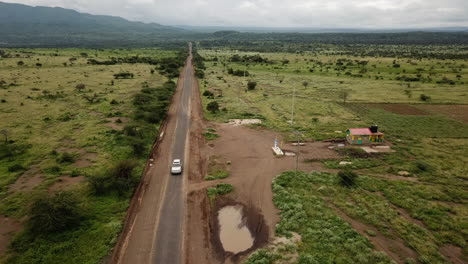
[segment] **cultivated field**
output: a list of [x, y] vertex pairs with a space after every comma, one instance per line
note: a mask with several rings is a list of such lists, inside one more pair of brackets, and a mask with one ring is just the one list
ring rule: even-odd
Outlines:
[[[336, 150], [340, 158], [324, 160], [300, 158], [301, 162], [314, 162], [321, 161], [323, 165], [296, 175], [290, 172], [282, 173], [273, 183], [274, 204], [281, 210], [281, 219], [276, 227], [276, 236], [290, 237], [292, 232], [300, 236], [302, 242], [279, 246], [269, 246], [269, 250], [261, 250], [251, 256], [247, 263], [261, 260], [265, 263], [290, 263], [293, 259], [303, 263], [385, 263], [393, 261], [400, 263], [463, 263], [467, 261], [466, 240], [466, 224], [468, 217], [467, 197], [468, 127], [466, 123], [468, 99], [468, 71], [466, 59], [442, 59], [444, 52], [452, 52], [450, 47], [426, 47], [436, 55], [430, 59], [413, 56], [389, 57], [356, 56], [335, 46], [323, 46], [319, 49], [295, 53], [264, 53], [242, 52], [224, 49], [200, 49], [199, 54], [205, 58], [205, 78], [199, 81], [205, 115], [210, 121], [225, 122], [233, 118], [259, 118], [263, 124], [252, 127], [279, 132], [286, 141], [296, 139], [293, 129], [301, 131], [301, 141], [343, 140], [347, 129], [378, 124], [394, 152], [382, 154], [368, 154], [360, 149], [349, 147]], [[345, 179], [351, 174], [340, 177], [332, 170], [358, 174], [357, 178], [350, 182]], [[291, 112], [294, 92], [295, 107], [293, 124]], [[232, 197], [242, 197], [242, 192], [235, 189]], [[463, 48], [454, 48], [463, 55]], [[249, 148], [253, 149], [258, 146], [253, 143]], [[212, 103], [218, 103], [219, 111]], [[340, 166], [341, 161], [350, 162]], [[221, 141], [215, 138], [214, 145]]]
[[[2, 51], [0, 61], [0, 129], [2, 133], [0, 151], [0, 254], [7, 263], [97, 263], [108, 254], [120, 231], [131, 193], [141, 174], [150, 146], [158, 134], [158, 128], [175, 87], [174, 83], [167, 83], [167, 76], [177, 76], [178, 68], [185, 58], [177, 59], [177, 52], [154, 49], [133, 49], [95, 50], [73, 49], [10, 49]], [[175, 70], [165, 66], [168, 61], [174, 61]], [[64, 226], [47, 226], [60, 221]], [[7, 253], [7, 244], [13, 237], [13, 241]], [[43, 217], [49, 211], [50, 215]]]

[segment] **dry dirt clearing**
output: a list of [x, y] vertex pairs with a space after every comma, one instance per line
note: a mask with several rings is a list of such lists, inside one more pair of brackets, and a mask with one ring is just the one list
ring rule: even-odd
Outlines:
[[[212, 124], [203, 120], [200, 99], [195, 95], [192, 99], [192, 124], [190, 134], [190, 172], [187, 187], [188, 198], [187, 203], [186, 232], [185, 253], [186, 251], [185, 263], [238, 263], [248, 255], [254, 249], [263, 245], [274, 236], [275, 225], [279, 220], [278, 209], [273, 205], [271, 187], [272, 179], [282, 172], [294, 169], [296, 157], [275, 157], [271, 149], [276, 137], [281, 142], [281, 136], [277, 133], [261, 129], [255, 129], [244, 126], [238, 126], [231, 124]], [[254, 247], [249, 250], [236, 254], [225, 252], [219, 244], [218, 229], [216, 218], [218, 209], [227, 204], [231, 205], [237, 203], [243, 205], [246, 211], [245, 222], [254, 238]], [[339, 158], [335, 151], [328, 149], [329, 143], [316, 142], [297, 147], [286, 143], [282, 146], [292, 151], [300, 150], [298, 169], [308, 172], [321, 169], [318, 163], [304, 162], [304, 160], [313, 160]], [[210, 201], [206, 194], [208, 188], [221, 182], [232, 184], [234, 188], [233, 192], [225, 197]], [[222, 164], [229, 173], [229, 177], [223, 180], [205, 181], [209, 167], [213, 164], [212, 160]], [[201, 134], [208, 128], [214, 128], [220, 137], [212, 141], [206, 141]]]

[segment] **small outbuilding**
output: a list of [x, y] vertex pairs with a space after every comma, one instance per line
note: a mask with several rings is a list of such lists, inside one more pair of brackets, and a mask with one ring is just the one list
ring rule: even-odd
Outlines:
[[375, 125], [368, 128], [351, 128], [346, 131], [347, 137], [347, 141], [351, 144], [379, 144], [384, 142], [384, 133], [378, 132], [378, 126]]

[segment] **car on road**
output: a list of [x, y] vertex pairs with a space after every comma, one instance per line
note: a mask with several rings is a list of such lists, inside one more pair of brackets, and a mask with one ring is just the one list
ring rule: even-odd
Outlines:
[[175, 175], [176, 174], [181, 174], [182, 172], [182, 164], [180, 159], [174, 159], [171, 166], [171, 174]]

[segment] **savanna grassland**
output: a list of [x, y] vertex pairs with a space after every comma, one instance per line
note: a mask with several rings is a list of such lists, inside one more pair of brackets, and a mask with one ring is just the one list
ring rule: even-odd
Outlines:
[[[335, 169], [337, 173], [314, 172], [282, 173], [273, 183], [274, 203], [281, 211], [281, 220], [276, 229], [277, 236], [290, 236], [292, 231], [301, 235], [301, 242], [295, 246], [271, 250], [260, 250], [249, 258], [248, 263], [282, 263], [296, 254], [298, 263], [389, 263], [393, 261], [400, 263], [462, 263], [468, 259], [466, 250], [468, 214], [467, 201], [468, 123], [468, 66], [466, 46], [364, 45], [333, 45], [317, 44], [293, 53], [264, 51], [256, 52], [234, 50], [223, 47], [198, 48], [198, 53], [204, 58], [205, 72], [200, 84], [205, 115], [209, 120], [223, 123], [233, 118], [258, 118], [263, 120], [262, 127], [283, 133], [286, 139], [294, 139], [293, 129], [302, 131], [304, 141], [345, 139], [345, 130], [354, 127], [367, 127], [375, 123], [386, 136], [387, 142], [395, 152], [370, 155], [359, 148], [348, 147], [337, 150], [342, 157], [338, 160], [322, 160], [322, 165], [328, 169]], [[293, 93], [295, 98], [294, 120], [291, 125]], [[348, 161], [347, 165], [340, 165], [339, 161]]]
[[[97, 263], [105, 257], [116, 241], [133, 189], [139, 180], [152, 144], [159, 134], [158, 129], [163, 119], [175, 88], [179, 70], [186, 58], [186, 52], [155, 49], [7, 49], [0, 51], [0, 127], [1, 133], [0, 154], [0, 216], [4, 222], [14, 227], [14, 235], [8, 235], [12, 240], [7, 252], [3, 247], [1, 260], [7, 263]], [[6, 243], [11, 239], [2, 236], [2, 241]]]

